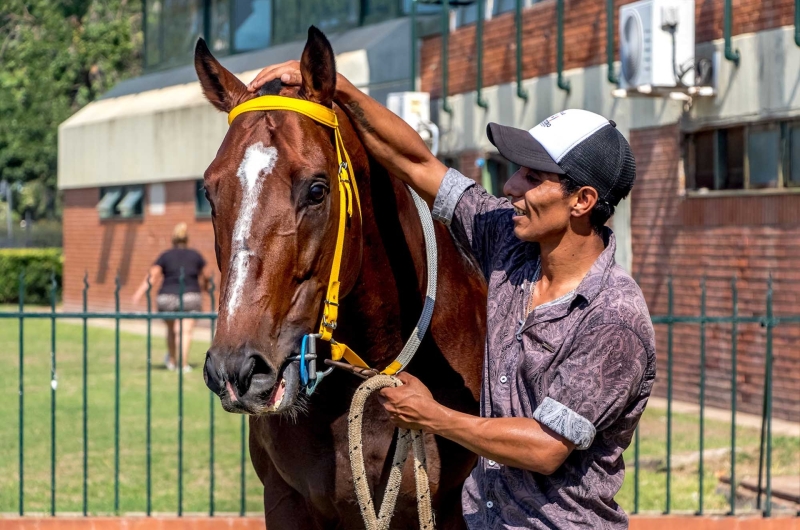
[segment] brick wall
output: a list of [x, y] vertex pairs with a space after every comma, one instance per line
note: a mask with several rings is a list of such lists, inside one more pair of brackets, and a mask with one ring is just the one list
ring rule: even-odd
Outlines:
[[109, 309], [114, 307], [115, 276], [119, 274], [121, 284], [120, 299], [122, 310], [136, 309], [143, 310], [146, 306], [133, 307], [130, 299], [160, 252], [171, 248], [171, 236], [173, 228], [178, 222], [186, 222], [189, 228], [190, 246], [202, 254], [219, 280], [214, 253], [213, 229], [209, 218], [198, 218], [195, 214], [195, 180], [166, 183], [166, 207], [164, 215], [149, 215], [147, 205], [147, 193], [145, 193], [145, 212], [143, 218], [100, 220], [96, 206], [99, 200], [99, 188], [64, 190], [63, 232], [64, 236], [64, 304], [66, 308], [78, 308], [82, 304], [83, 273], [88, 273], [90, 310]]
[[[605, 2], [594, 0], [565, 0], [564, 35], [564, 68], [568, 69], [603, 64], [606, 60], [606, 29]], [[546, 75], [556, 70], [556, 45], [555, 0], [545, 0], [523, 10], [523, 79]], [[484, 87], [513, 81], [515, 77], [515, 37], [514, 12], [507, 12], [484, 23]], [[734, 0], [732, 33], [736, 35], [794, 24], [794, 0]], [[460, 28], [450, 34], [449, 47], [449, 94], [464, 93], [475, 89], [476, 71], [475, 23]], [[441, 36], [433, 36], [423, 40], [420, 55], [421, 90], [431, 92], [433, 98], [441, 96], [441, 77], [440, 64]], [[696, 42], [705, 42], [723, 37], [723, 0], [695, 0]], [[619, 58], [618, 33], [615, 29], [615, 57]], [[615, 14], [621, 6], [632, 0], [616, 0]]]
[[[700, 315], [700, 278], [707, 276], [707, 306], [709, 315], [730, 315], [732, 310], [730, 280], [736, 274], [739, 288], [739, 311], [741, 315], [765, 315], [766, 283], [771, 273], [774, 281], [774, 310], [776, 315], [800, 314], [800, 244], [800, 195], [763, 195], [705, 198], [684, 198], [679, 195], [680, 138], [677, 126], [631, 131], [631, 143], [637, 162], [637, 181], [632, 193], [631, 223], [633, 247], [633, 274], [643, 289], [651, 314], [667, 314], [667, 277], [673, 276], [675, 314]], [[800, 421], [800, 394], [797, 390], [800, 379], [800, 324], [782, 324], [774, 330], [774, 408], [776, 417]], [[757, 324], [739, 325], [738, 348], [738, 403], [742, 410], [757, 414], [761, 412], [766, 344], [764, 329]], [[731, 351], [731, 325], [707, 324], [707, 404], [726, 408], [730, 402]], [[700, 342], [699, 325], [675, 325], [673, 341], [675, 398], [694, 401], [698, 398]], [[664, 396], [667, 354], [665, 325], [657, 325], [659, 382], [655, 392]]]

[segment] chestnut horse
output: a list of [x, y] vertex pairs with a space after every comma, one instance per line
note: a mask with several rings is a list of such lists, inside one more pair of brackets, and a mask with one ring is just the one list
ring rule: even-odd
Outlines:
[[[205, 381], [227, 411], [250, 414], [250, 454], [263, 487], [267, 529], [355, 529], [363, 526], [350, 473], [347, 436], [347, 411], [360, 379], [339, 370], [324, 379], [309, 398], [300, 384], [298, 362], [287, 358], [297, 355], [304, 335], [316, 332], [332, 263], [341, 204], [336, 189], [337, 163], [333, 131], [298, 113], [287, 111], [257, 111], [235, 118], [203, 180], [211, 204], [217, 262], [222, 275], [218, 328], [204, 366]], [[324, 35], [312, 27], [301, 59], [302, 87], [288, 87], [272, 81], [257, 95], [274, 94], [309, 100], [335, 109], [360, 192], [361, 210], [349, 221], [342, 262], [339, 325], [333, 336], [352, 347], [368, 364], [382, 369], [398, 355], [421, 313], [427, 279], [425, 248], [421, 224], [409, 190], [369, 158], [348, 116], [334, 104], [336, 76], [333, 50]], [[486, 283], [468, 255], [457, 247], [444, 224], [436, 223], [439, 258], [438, 294], [431, 326], [408, 370], [427, 384], [436, 399], [449, 407], [476, 415], [484, 349]], [[440, 528], [464, 528], [460, 502], [462, 484], [475, 464], [476, 456], [453, 442], [426, 435], [427, 456], [435, 514]], [[379, 505], [394, 451], [394, 428], [375, 398], [368, 403], [364, 419], [364, 451], [369, 483]], [[204, 41], [198, 41], [194, 62], [205, 96], [218, 109], [225, 112], [255, 96], [211, 55]], [[409, 459], [391, 528], [418, 527], [414, 481]], [[320, 356], [326, 355], [327, 343], [320, 343]]]

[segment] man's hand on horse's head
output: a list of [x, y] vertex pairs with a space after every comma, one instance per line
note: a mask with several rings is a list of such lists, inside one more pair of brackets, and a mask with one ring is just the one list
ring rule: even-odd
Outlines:
[[436, 402], [428, 388], [417, 378], [407, 373], [401, 373], [397, 377], [404, 384], [400, 386], [383, 388], [378, 395], [378, 399], [390, 416], [392, 422], [398, 427], [413, 430], [428, 430], [431, 424], [431, 420], [441, 414], [442, 406]]
[[247, 87], [249, 92], [256, 92], [264, 85], [275, 79], [280, 79], [284, 85], [299, 86], [302, 82], [302, 76], [300, 66], [300, 62], [296, 60], [291, 60], [279, 64], [268, 66], [261, 70], [257, 76]]

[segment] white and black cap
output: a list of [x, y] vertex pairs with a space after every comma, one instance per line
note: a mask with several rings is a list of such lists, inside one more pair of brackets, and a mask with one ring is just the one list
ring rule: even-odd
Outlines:
[[487, 137], [501, 154], [510, 161], [533, 170], [564, 175], [580, 185], [593, 187], [597, 190], [600, 200], [615, 205], [629, 193], [635, 179], [635, 162], [629, 143], [616, 128], [615, 123], [597, 114], [579, 109], [568, 109], [549, 117], [528, 131], [492, 123], [487, 126]]

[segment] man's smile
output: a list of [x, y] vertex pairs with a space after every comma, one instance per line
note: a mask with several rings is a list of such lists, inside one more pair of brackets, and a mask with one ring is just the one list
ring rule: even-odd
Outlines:
[[514, 217], [527, 216], [528, 212], [526, 210], [515, 205], [512, 205], [514, 210]]

